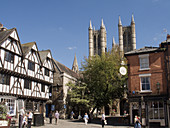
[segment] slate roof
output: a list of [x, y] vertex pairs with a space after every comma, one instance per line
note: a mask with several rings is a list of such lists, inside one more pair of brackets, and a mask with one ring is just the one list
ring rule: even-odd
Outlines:
[[30, 51], [34, 44], [36, 44], [36, 42], [28, 42], [30, 43], [21, 44], [21, 46], [23, 50], [24, 55], [25, 55]]
[[50, 51], [51, 50], [42, 50], [44, 51], [39, 51], [39, 54], [42, 62], [44, 62], [46, 60], [47, 56]]
[[53, 65], [57, 65], [57, 68], [61, 71], [59, 72], [63, 72], [75, 78], [79, 78], [79, 75], [72, 70], [67, 67], [64, 65], [60, 63], [54, 59], [53, 60], [55, 64]]
[[17, 28], [14, 28], [10, 29], [5, 29], [7, 30], [3, 31], [4, 30], [0, 31], [0, 43], [2, 43], [7, 37], [8, 39], [8, 36]]
[[127, 52], [124, 54], [125, 56], [129, 55], [140, 54], [154, 52], [159, 52], [165, 50], [163, 48], [157, 47], [143, 47], [145, 48], [138, 49], [131, 51]]

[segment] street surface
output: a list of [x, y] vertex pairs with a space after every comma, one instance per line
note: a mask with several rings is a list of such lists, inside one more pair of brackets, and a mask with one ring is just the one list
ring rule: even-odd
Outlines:
[[[101, 124], [96, 124], [90, 123], [86, 125], [85, 126], [84, 122], [78, 122], [70, 120], [62, 120], [61, 118], [56, 126], [55, 121], [53, 118], [53, 123], [51, 124], [49, 124], [49, 120], [47, 119], [46, 119], [45, 123], [46, 122], [44, 126], [32, 126], [32, 128], [102, 128]], [[126, 126], [117, 126], [105, 125], [105, 127], [103, 128], [132, 128], [134, 127]]]

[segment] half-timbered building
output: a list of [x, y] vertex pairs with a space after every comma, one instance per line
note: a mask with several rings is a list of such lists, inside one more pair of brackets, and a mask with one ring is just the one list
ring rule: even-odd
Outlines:
[[23, 44], [21, 46], [21, 44], [16, 28], [8, 29], [4, 28], [3, 25], [0, 25], [0, 101], [6, 101], [8, 107], [10, 111], [10, 115], [12, 116], [16, 116], [17, 117], [18, 112], [22, 106], [24, 106], [26, 111], [30, 110], [34, 112], [37, 112], [43, 114], [45, 113], [45, 104], [49, 99], [50, 94], [48, 89], [52, 86], [53, 82], [53, 69], [52, 56], [50, 51], [48, 50], [45, 55], [44, 52], [45, 51], [39, 52], [37, 47], [36, 42], [32, 42]]

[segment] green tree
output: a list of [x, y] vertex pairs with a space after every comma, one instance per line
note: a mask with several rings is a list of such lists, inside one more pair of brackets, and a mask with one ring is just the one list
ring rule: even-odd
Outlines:
[[68, 92], [68, 99], [67, 97], [69, 104], [69, 105], [73, 107], [74, 106], [78, 107], [79, 111], [79, 115], [80, 113], [80, 111], [84, 111], [88, 110], [89, 106], [90, 106], [88, 97], [86, 88], [87, 88], [86, 84], [81, 83], [80, 79], [79, 81], [78, 79], [77, 83], [72, 83], [70, 82], [66, 85], [70, 87], [70, 88]]
[[113, 50], [101, 55], [101, 56], [96, 55], [89, 58], [85, 58], [82, 64], [83, 81], [82, 82], [86, 84], [86, 90], [88, 90], [88, 99], [90, 99], [91, 108], [92, 106], [93, 108], [92, 114], [96, 107], [97, 108], [104, 106], [108, 104], [112, 101], [117, 98], [121, 98], [123, 96], [124, 92], [124, 83], [125, 85], [127, 79], [127, 75], [123, 76], [119, 73], [119, 69], [121, 65], [122, 59], [119, 54], [119, 51], [117, 51], [113, 49]]

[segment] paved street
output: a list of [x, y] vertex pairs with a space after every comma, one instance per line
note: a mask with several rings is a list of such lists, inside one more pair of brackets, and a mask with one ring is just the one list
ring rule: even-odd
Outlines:
[[[101, 125], [99, 124], [94, 124], [90, 123], [87, 125], [86, 126], [83, 122], [79, 122], [68, 120], [61, 120], [60, 118], [58, 125], [55, 125], [54, 119], [53, 118], [53, 123], [51, 124], [49, 124], [48, 118], [47, 121], [45, 125], [43, 126], [32, 126], [32, 128], [101, 128]], [[113, 126], [105, 125], [105, 128], [132, 128], [134, 127], [124, 126]]]

